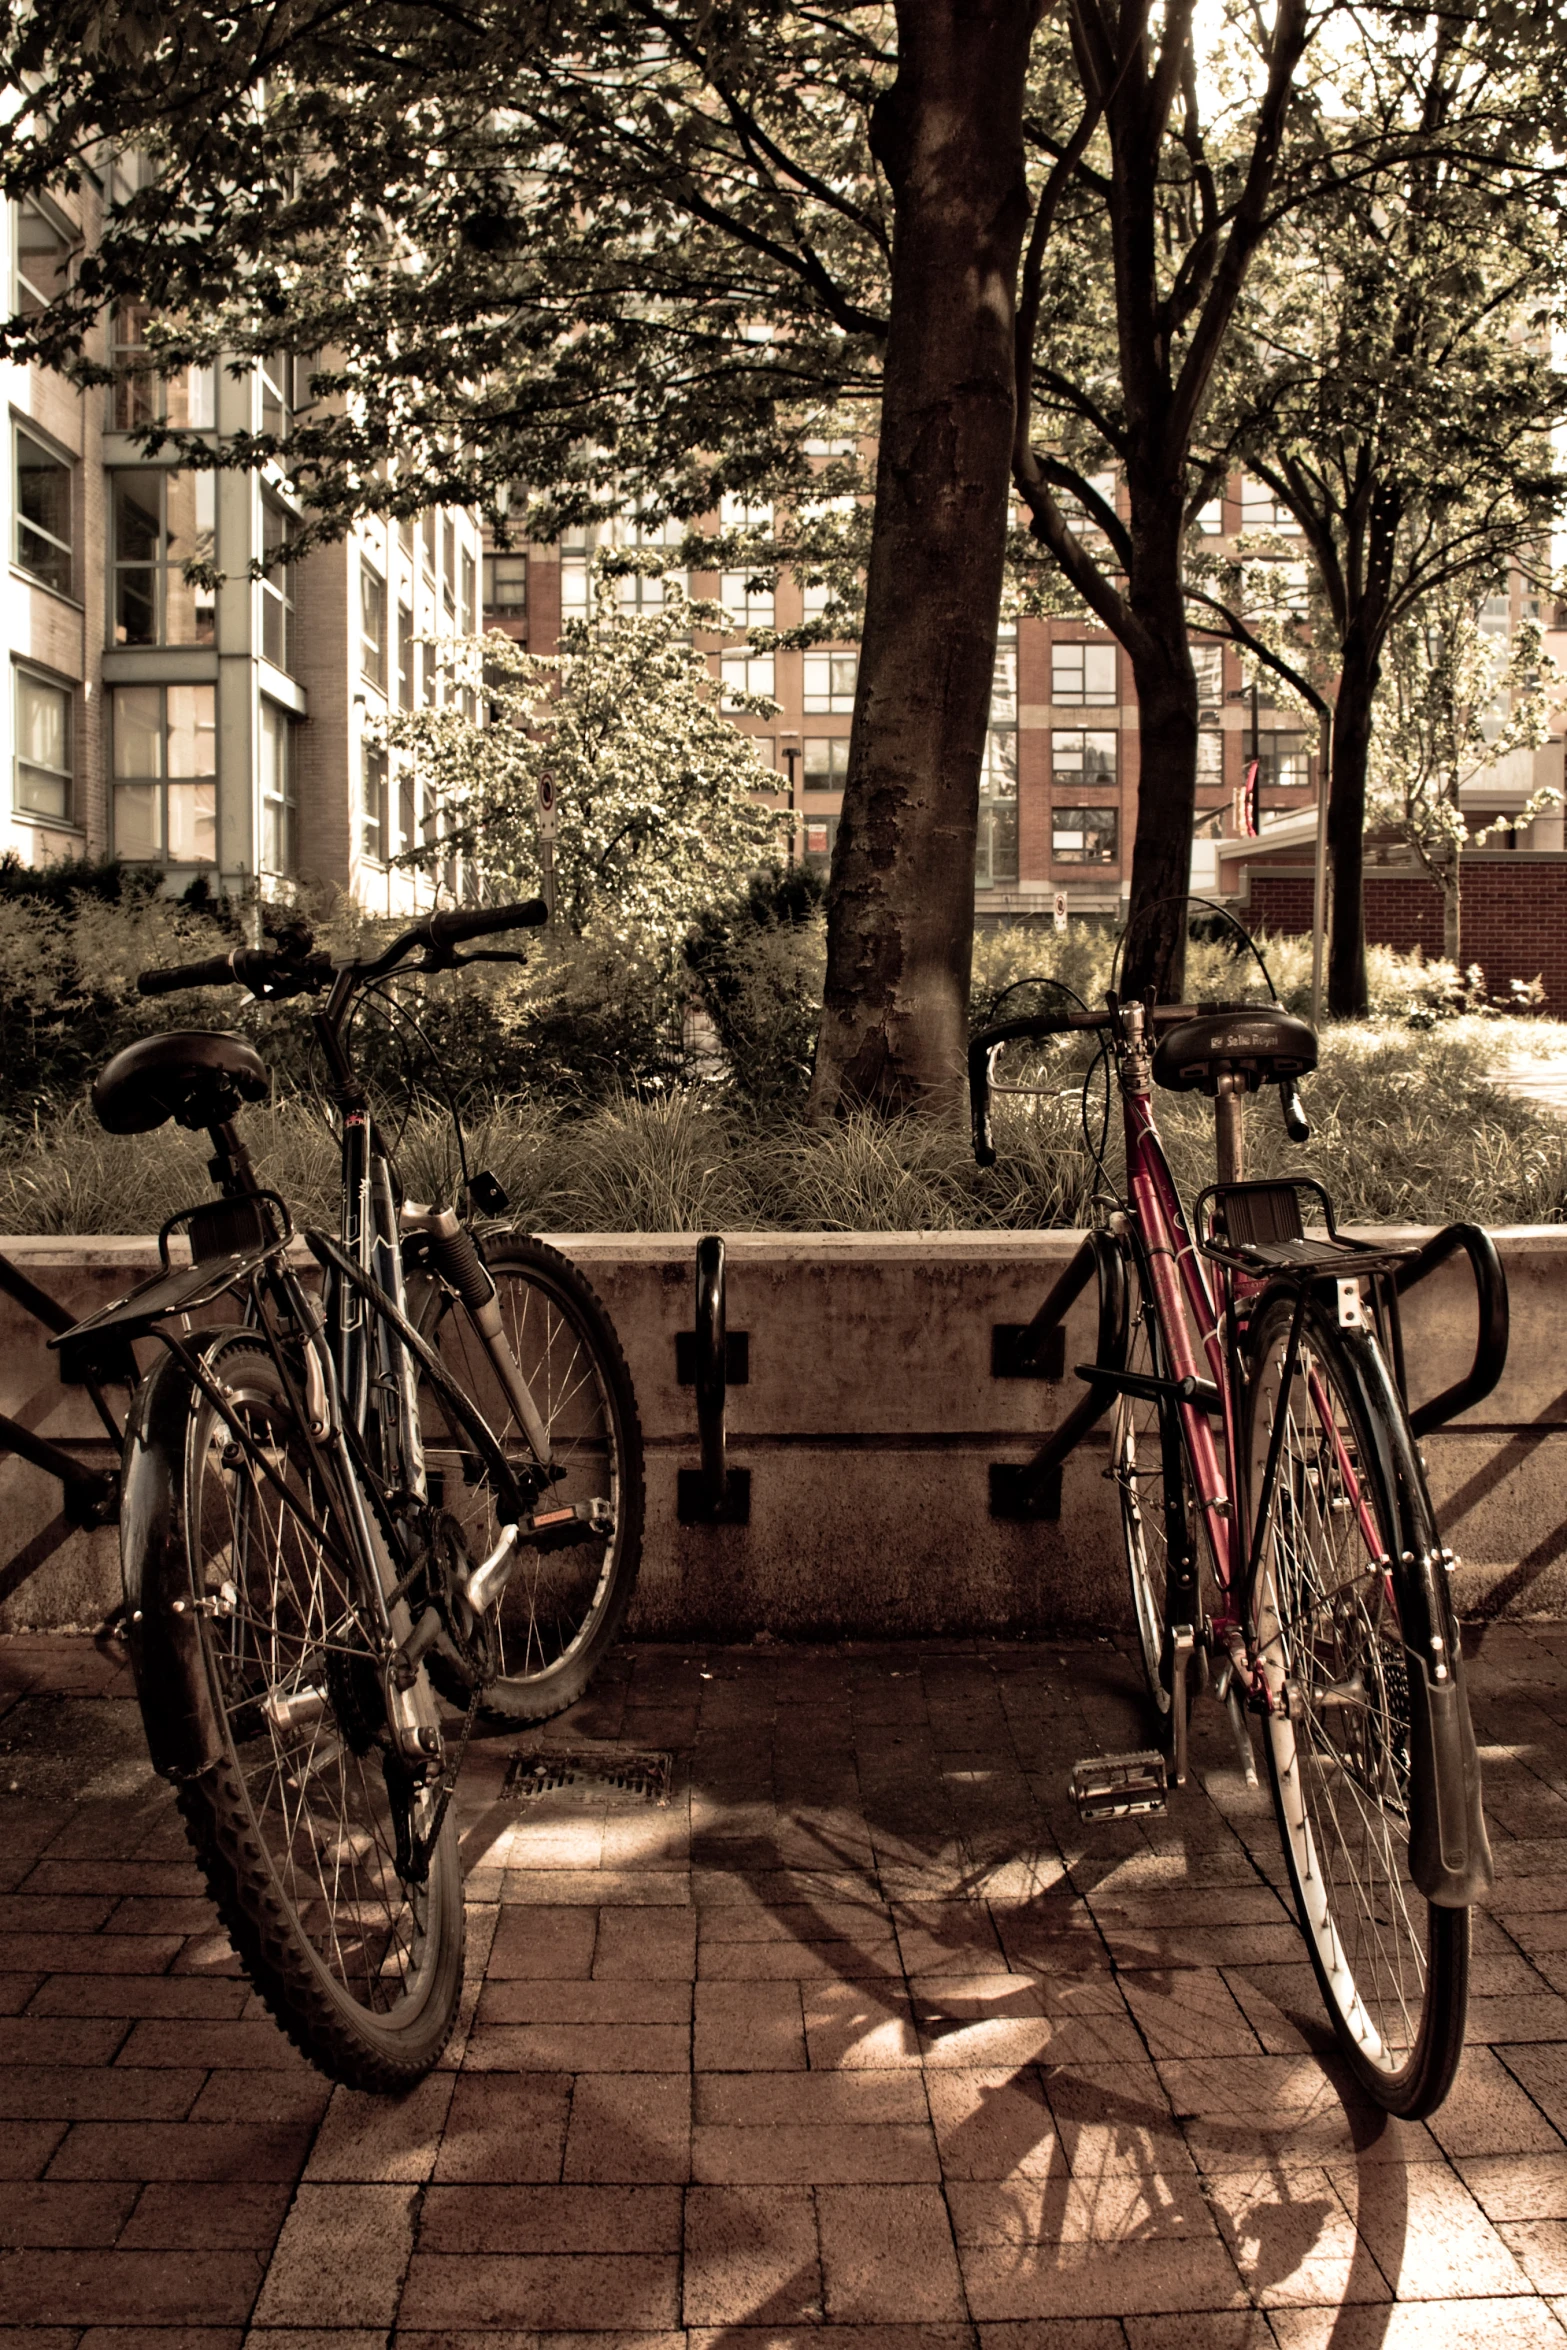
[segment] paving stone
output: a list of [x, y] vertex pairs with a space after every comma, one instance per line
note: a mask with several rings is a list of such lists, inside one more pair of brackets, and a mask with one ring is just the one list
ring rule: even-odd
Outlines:
[[452, 2328], [512, 2326], [536, 2340], [537, 2335], [584, 2329], [602, 2342], [606, 2332], [669, 2328], [679, 2323], [679, 2261], [674, 2257], [635, 2255], [435, 2255], [415, 2253], [399, 2309], [399, 2331], [428, 2326], [450, 2342]]
[[430, 2187], [422, 2201], [417, 2243], [422, 2253], [607, 2254], [678, 2253], [681, 2247], [682, 2201], [679, 2187], [659, 2185], [471, 2185]]
[[938, 2322], [965, 2316], [964, 2295], [946, 2207], [938, 2188], [913, 2185], [821, 2186], [816, 2194], [827, 2318], [833, 2323], [887, 2321], [910, 2323]]
[[304, 2185], [298, 2190], [266, 2274], [256, 2313], [257, 2325], [389, 2327], [393, 2321], [412, 2246], [416, 2189], [402, 2185]]
[[682, 2182], [691, 2176], [691, 2080], [687, 2077], [600, 2074], [580, 2077], [573, 2086], [563, 2174], [566, 2180], [619, 2183]]
[[822, 2318], [822, 2280], [814, 2202], [808, 2189], [705, 2184], [693, 2186], [686, 2197], [683, 2294], [685, 2322], [693, 2326], [766, 2327], [771, 2341], [774, 2326]]
[[796, 1982], [740, 1983], [699, 1980], [695, 1988], [693, 2062], [697, 2072], [806, 2069], [806, 2028], [800, 1988]]
[[1358, 2168], [1331, 2163], [1325, 2166], [1398, 2301], [1443, 2300], [1462, 2295], [1504, 2295], [1528, 2290], [1527, 2275], [1462, 2181], [1443, 2164], [1415, 2164], [1404, 2170], [1388, 2165]]

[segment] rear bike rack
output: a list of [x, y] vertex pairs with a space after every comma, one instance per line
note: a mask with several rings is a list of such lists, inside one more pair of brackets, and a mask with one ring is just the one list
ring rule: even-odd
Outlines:
[[[1106, 1380], [1119, 1377], [1126, 1365], [1128, 1292], [1122, 1245], [1108, 1231], [1091, 1230], [1032, 1320], [1008, 1345], [1012, 1364], [1039, 1361], [1048, 1340], [1091, 1277], [1097, 1274], [1099, 1313], [1095, 1374], [1085, 1395], [1027, 1463], [991, 1463], [989, 1470], [989, 1507], [991, 1518], [1025, 1522], [1059, 1520], [1062, 1465], [1077, 1443], [1108, 1413], [1116, 1391]], [[1001, 1375], [1019, 1375], [1015, 1368]]]
[[750, 1520], [750, 1471], [728, 1467], [725, 1418], [727, 1384], [732, 1376], [738, 1385], [748, 1381], [748, 1333], [727, 1331], [725, 1253], [722, 1237], [708, 1234], [699, 1242], [696, 1253], [695, 1331], [676, 1334], [677, 1378], [695, 1388], [701, 1460], [700, 1469], [681, 1468], [677, 1474], [677, 1519], [681, 1525], [745, 1525]]

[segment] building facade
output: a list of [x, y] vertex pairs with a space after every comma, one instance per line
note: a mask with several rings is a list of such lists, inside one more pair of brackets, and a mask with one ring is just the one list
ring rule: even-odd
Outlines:
[[[482, 542], [473, 517], [448, 511], [405, 524], [362, 523], [344, 540], [254, 576], [300, 527], [302, 517], [280, 472], [202, 471], [144, 455], [137, 434], [159, 420], [207, 435], [287, 430], [297, 379], [289, 364], [191, 369], [178, 379], [133, 371], [142, 319], [117, 312], [96, 355], [122, 371], [109, 388], [82, 392], [40, 368], [7, 368], [5, 647], [10, 672], [0, 708], [0, 748], [11, 783], [0, 843], [29, 865], [112, 855], [161, 868], [175, 890], [199, 878], [241, 900], [336, 887], [376, 911], [397, 912], [430, 899], [436, 883], [394, 861], [435, 836], [440, 819], [378, 742], [376, 723], [395, 709], [430, 705], [445, 690], [430, 641], [476, 630]], [[74, 203], [6, 207], [4, 264], [16, 308], [46, 302], [95, 226], [91, 184]], [[188, 563], [211, 565], [217, 585], [191, 585]]]

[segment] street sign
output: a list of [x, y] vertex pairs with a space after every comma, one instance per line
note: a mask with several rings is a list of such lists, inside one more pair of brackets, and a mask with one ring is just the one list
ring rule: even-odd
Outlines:
[[558, 831], [558, 805], [553, 775], [547, 770], [540, 773], [537, 780], [538, 831], [541, 841], [555, 841]]
[[1053, 908], [1054, 930], [1059, 933], [1064, 933], [1068, 925], [1068, 901], [1065, 893], [1057, 892], [1054, 897]]

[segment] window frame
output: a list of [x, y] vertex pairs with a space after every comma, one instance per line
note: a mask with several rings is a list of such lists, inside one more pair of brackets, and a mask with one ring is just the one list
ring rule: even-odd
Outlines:
[[[1111, 709], [1119, 706], [1118, 652], [1115, 643], [1091, 639], [1052, 640], [1051, 648], [1051, 706], [1064, 708]], [[1089, 691], [1089, 654], [1109, 654], [1110, 692], [1106, 693]], [[1078, 655], [1079, 691], [1064, 690], [1060, 655]]]
[[[297, 597], [295, 593], [295, 566], [281, 559], [257, 582], [261, 592], [261, 655], [286, 674], [293, 674], [297, 649]], [[263, 554], [268, 554], [268, 522], [277, 522], [279, 529], [277, 544], [287, 549], [298, 525], [292, 513], [275, 498], [262, 493], [262, 534]], [[277, 623], [281, 636], [282, 658], [267, 651], [268, 626], [274, 611], [281, 615]]]
[[[806, 715], [852, 715], [857, 690], [859, 654], [857, 650], [809, 651], [802, 656], [802, 709]], [[811, 683], [814, 668], [819, 674], [825, 666], [826, 694], [820, 688], [813, 694]], [[837, 672], [843, 663], [851, 664], [848, 691], [842, 690]]]
[[[1120, 779], [1119, 761], [1120, 737], [1118, 728], [1051, 728], [1051, 779], [1053, 787], [1065, 790], [1079, 790], [1086, 787], [1111, 788], [1118, 786]], [[1090, 736], [1110, 743], [1110, 765], [1107, 772], [1089, 772], [1085, 766], [1063, 770], [1058, 763], [1060, 743], [1076, 740], [1081, 744], [1082, 756], [1086, 761]]]
[[[299, 806], [296, 721], [293, 713], [264, 694], [260, 698], [260, 726], [264, 735], [271, 717], [275, 739], [282, 741], [284, 778], [282, 791], [270, 789], [270, 776], [277, 771], [264, 761], [262, 767], [261, 809], [262, 871], [278, 879], [295, 879], [298, 873], [298, 828]], [[285, 845], [281, 860], [269, 862], [267, 854], [272, 838], [281, 838]]]
[[[76, 517], [76, 460], [60, 452], [29, 421], [13, 418], [12, 444], [13, 494], [15, 529], [11, 560], [36, 584], [70, 602], [77, 603], [74, 529]], [[21, 447], [24, 440], [64, 474], [66, 487], [66, 516], [70, 537], [62, 542], [43, 525], [23, 514]], [[22, 554], [22, 534], [25, 528], [64, 553], [66, 569], [66, 585], [62, 586], [36, 569]]]
[[[841, 792], [846, 786], [848, 756], [850, 736], [802, 737], [801, 786], [803, 792], [820, 793]], [[825, 776], [825, 780], [814, 781], [810, 758], [812, 750], [817, 747], [824, 748], [828, 754], [825, 768], [817, 768], [814, 773]]]
[[[358, 624], [360, 679], [385, 695], [388, 681], [387, 615], [388, 605], [387, 582], [365, 554], [361, 553], [359, 567], [359, 601]], [[373, 636], [366, 626], [373, 606], [376, 624]], [[374, 665], [367, 663], [366, 654], [373, 651]]]
[[[137, 863], [205, 869], [218, 865], [219, 780], [216, 684], [205, 681], [143, 681], [115, 683], [109, 690], [111, 839], [115, 854]], [[205, 730], [211, 745], [212, 767], [200, 773], [175, 775], [170, 772], [170, 694], [207, 695], [211, 714]], [[154, 775], [126, 773], [120, 769], [120, 713], [126, 696], [157, 694], [159, 709], [159, 769]], [[170, 849], [169, 796], [171, 788], [198, 787], [208, 784], [212, 787], [213, 850], [210, 857], [174, 855]], [[120, 844], [119, 795], [121, 786], [156, 784], [159, 846], [149, 854], [132, 853]], [[194, 730], [198, 738], [203, 730], [199, 719]]]
[[[215, 592], [209, 605], [209, 631], [175, 639], [169, 635], [169, 586], [171, 572], [182, 571], [185, 558], [170, 557], [169, 492], [171, 483], [185, 474], [186, 468], [148, 464], [108, 468], [107, 553], [106, 573], [108, 593], [107, 644], [115, 650], [208, 649], [217, 642], [217, 609]], [[119, 519], [120, 483], [131, 480], [156, 481], [158, 508], [156, 551], [150, 562], [129, 563], [121, 557]], [[119, 592], [122, 572], [150, 570], [154, 577], [155, 631], [149, 639], [123, 640], [117, 634], [120, 613]], [[212, 519], [209, 526], [197, 525], [197, 544], [205, 526], [210, 532], [209, 554], [216, 560], [216, 475], [204, 469], [190, 469], [190, 480], [211, 485]]]
[[[1116, 802], [1051, 805], [1050, 855], [1052, 864], [1110, 867], [1120, 865], [1120, 808]], [[1085, 836], [1085, 846], [1078, 850], [1058, 847], [1058, 833], [1065, 818], [1094, 819], [1077, 827]], [[1087, 842], [1095, 832], [1108, 835], [1109, 850], [1093, 850]]]
[[[26, 660], [12, 660], [12, 720], [13, 738], [12, 813], [17, 820], [79, 831], [80, 827], [76, 812], [76, 756], [78, 737], [78, 685]], [[20, 707], [23, 681], [59, 697], [64, 709], [65, 767], [58, 771], [24, 756]], [[58, 776], [63, 785], [64, 808], [62, 813], [30, 806], [22, 796], [21, 777], [23, 767], [50, 776]]]
[[388, 867], [393, 852], [390, 837], [390, 762], [386, 746], [365, 737], [360, 744], [359, 843], [360, 861], [383, 871]]
[[[13, 308], [19, 315], [37, 316], [69, 286], [75, 259], [83, 246], [81, 230], [67, 221], [48, 200], [36, 193], [15, 201], [13, 208]], [[58, 239], [65, 252], [58, 293], [52, 295], [43, 293], [26, 274], [23, 263], [22, 220], [27, 213], [34, 214]], [[24, 299], [24, 292], [33, 297], [31, 301]]]
[[[483, 615], [486, 620], [514, 621], [526, 617], [528, 610], [528, 559], [525, 553], [491, 551], [484, 553], [482, 575]], [[495, 592], [499, 585], [514, 585], [519, 578], [522, 589], [521, 601], [515, 603], [498, 601]], [[505, 582], [500, 577], [502, 566], [510, 567]]]

